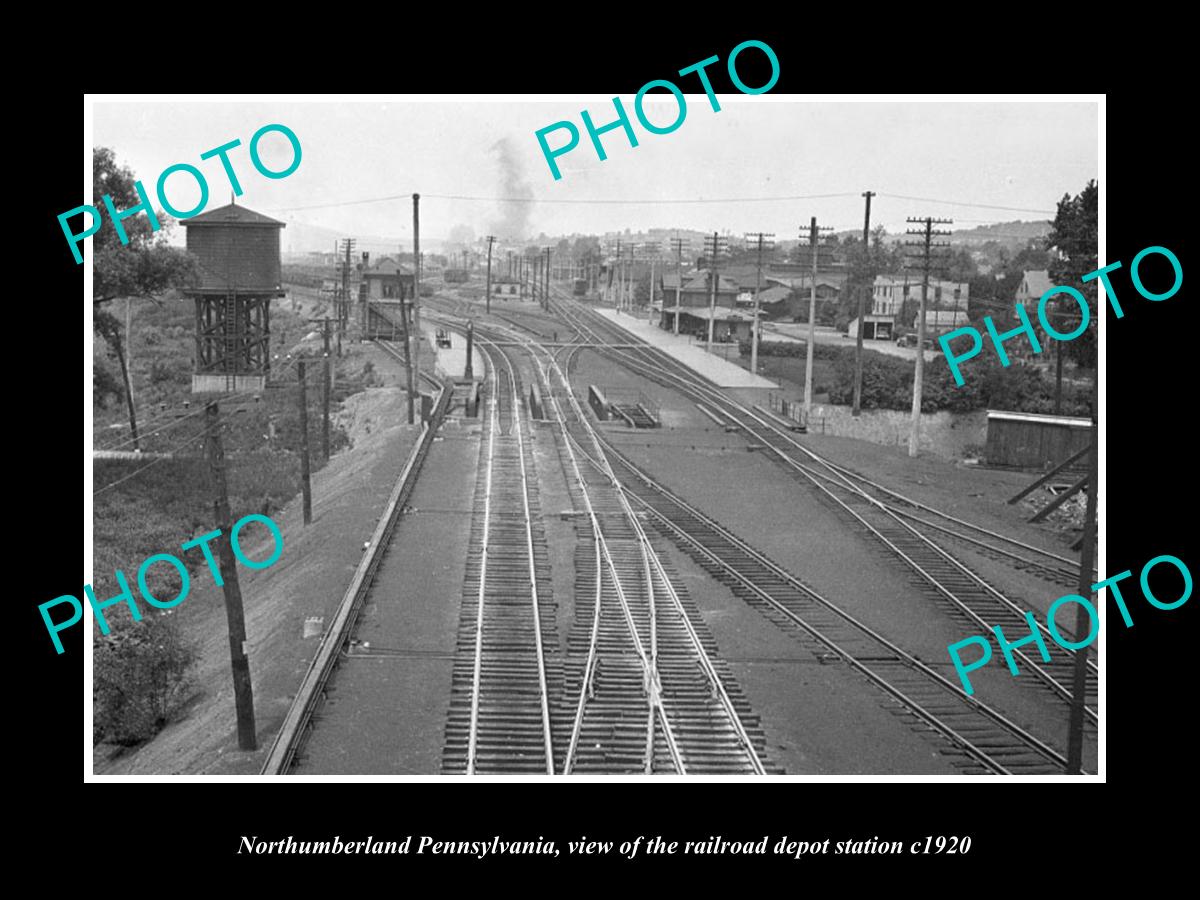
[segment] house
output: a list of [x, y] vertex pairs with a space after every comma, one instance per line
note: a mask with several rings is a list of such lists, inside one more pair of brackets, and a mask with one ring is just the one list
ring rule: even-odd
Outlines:
[[1054, 286], [1049, 277], [1048, 270], [1029, 270], [1023, 272], [1021, 282], [1015, 294], [1016, 303], [1023, 305], [1030, 301], [1037, 301]]
[[[907, 276], [877, 276], [873, 285], [871, 316], [892, 316], [894, 323], [913, 328], [922, 292], [921, 280], [912, 280]], [[965, 324], [969, 300], [969, 283], [930, 279], [926, 302], [927, 313], [936, 310], [947, 310], [962, 311]]]
[[[713, 291], [709, 270], [701, 269], [691, 273], [684, 273], [682, 285], [680, 289], [679, 303], [680, 307], [709, 307]], [[718, 270], [718, 282], [716, 294], [716, 305], [735, 309], [741, 288], [738, 283]], [[679, 283], [676, 273], [664, 273], [660, 281], [661, 295], [668, 307], [673, 306], [675, 302], [676, 287]]]
[[401, 300], [413, 296], [414, 284], [414, 276], [412, 270], [389, 257], [382, 257], [374, 265], [362, 271], [362, 281], [366, 288], [367, 299], [390, 299]]
[[791, 288], [777, 285], [773, 285], [759, 292], [758, 300], [760, 309], [764, 318], [772, 320], [794, 319], [796, 302]]

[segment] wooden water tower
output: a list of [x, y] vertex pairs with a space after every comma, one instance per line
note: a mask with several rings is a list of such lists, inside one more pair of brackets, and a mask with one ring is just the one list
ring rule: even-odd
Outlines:
[[184, 292], [194, 298], [196, 315], [196, 353], [192, 392], [225, 392], [264, 389], [270, 368], [270, 298], [285, 296], [281, 284], [280, 231], [286, 224], [232, 203], [181, 221], [187, 232], [187, 249], [199, 260], [200, 284]]

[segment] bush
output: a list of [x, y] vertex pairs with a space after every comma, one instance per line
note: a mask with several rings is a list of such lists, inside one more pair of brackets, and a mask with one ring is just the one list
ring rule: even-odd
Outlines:
[[197, 655], [195, 647], [185, 639], [177, 622], [169, 612], [147, 614], [140, 622], [112, 616], [110, 635], [94, 634], [94, 738], [123, 746], [134, 745], [148, 740], [160, 731], [178, 714], [193, 689], [191, 674]]
[[[759, 356], [794, 357], [804, 358], [807, 353], [807, 342], [777, 341], [760, 341], [759, 348]], [[836, 360], [850, 350], [841, 346], [818, 343], [815, 346], [814, 359], [825, 359]], [[751, 352], [751, 344], [748, 340], [739, 343], [740, 352], [743, 357], [749, 357]]]

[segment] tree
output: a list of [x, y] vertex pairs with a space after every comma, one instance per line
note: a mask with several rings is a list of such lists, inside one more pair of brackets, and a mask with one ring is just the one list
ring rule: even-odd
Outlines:
[[[1082, 276], [1098, 269], [1098, 184], [1093, 178], [1074, 199], [1068, 193], [1059, 201], [1056, 215], [1045, 241], [1046, 250], [1057, 251], [1048, 262], [1048, 273], [1052, 284], [1070, 286], [1082, 292], [1091, 310], [1098, 311], [1092, 317], [1088, 328], [1081, 336], [1057, 349], [1073, 358], [1077, 364], [1091, 368], [1096, 365], [1096, 323], [1099, 316], [1097, 281], [1083, 282]], [[1075, 301], [1064, 298], [1064, 302], [1055, 302], [1054, 326], [1061, 333], [1070, 333], [1078, 327], [1082, 313]]]
[[[185, 251], [167, 245], [166, 236], [171, 225], [169, 220], [155, 233], [147, 215], [139, 214], [122, 221], [129, 242], [122, 244], [113, 226], [101, 227], [93, 237], [93, 326], [117, 358], [122, 372], [134, 446], [138, 447], [136, 417], [132, 396], [131, 381], [122, 344], [120, 323], [103, 304], [122, 297], [158, 299], [157, 295], [171, 288], [184, 286], [195, 279], [198, 271], [195, 259]], [[116, 209], [124, 211], [141, 203], [135, 184], [135, 176], [127, 167], [118, 165], [113, 150], [106, 148], [95, 148], [93, 154], [93, 205], [98, 209], [104, 208], [103, 197], [109, 195]], [[166, 217], [158, 213], [160, 222]]]

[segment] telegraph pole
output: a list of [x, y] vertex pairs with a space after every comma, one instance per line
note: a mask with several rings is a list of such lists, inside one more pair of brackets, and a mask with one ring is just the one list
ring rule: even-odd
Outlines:
[[718, 233], [714, 232], [712, 238], [705, 238], [705, 250], [709, 257], [711, 289], [706, 350], [711, 354], [714, 335], [714, 323], [716, 312], [716, 303], [719, 283], [718, 266], [718, 258], [721, 251], [721, 245], [723, 240]]
[[[486, 312], [490, 313], [491, 281], [491, 271], [492, 249], [493, 243], [495, 239], [492, 235], [487, 235], [488, 247], [487, 268], [485, 298], [485, 306]], [[468, 367], [470, 366], [470, 362], [468, 358]]]
[[650, 274], [649, 293], [647, 307], [647, 319], [648, 323], [653, 323], [653, 308], [655, 292], [655, 284], [656, 266], [658, 258], [661, 253], [661, 244], [655, 242], [650, 246], [651, 250], [651, 267]]
[[870, 247], [869, 238], [871, 198], [876, 193], [868, 190], [862, 194], [866, 201], [863, 235], [864, 261], [866, 265], [865, 279], [860, 288], [857, 307], [857, 327], [852, 407], [852, 416], [859, 416], [861, 412], [862, 366], [865, 308], [865, 297], [869, 289], [868, 284], [873, 285], [873, 278], [870, 266]]
[[466, 332], [466, 359], [464, 375], [464, 379], [473, 379], [473, 320], [468, 320]]
[[226, 608], [237, 723], [239, 749], [250, 752], [257, 749], [252, 686], [247, 650], [243, 603], [231, 541], [232, 526], [228, 495], [224, 454], [219, 432], [218, 404], [211, 400], [206, 407], [208, 455], [215, 493], [214, 506], [216, 525], [220, 535], [217, 539], [219, 563]]
[[322, 400], [323, 408], [322, 441], [324, 458], [328, 460], [331, 454], [330, 449], [330, 405], [331, 383], [331, 362], [327, 350], [323, 359], [323, 396]]
[[680, 313], [679, 309], [681, 301], [682, 271], [682, 254], [684, 246], [684, 239], [676, 238], [672, 238], [672, 247], [675, 251], [677, 256], [677, 281], [675, 301], [675, 305], [676, 309], [674, 318], [673, 331], [674, 335], [679, 335], [679, 317]]
[[806, 425], [810, 418], [812, 402], [812, 388], [814, 361], [816, 305], [817, 295], [816, 281], [818, 272], [819, 238], [820, 230], [831, 231], [831, 227], [820, 227], [815, 216], [811, 218], [809, 233], [809, 242], [812, 272], [812, 280], [810, 290], [810, 304], [805, 376], [804, 403], [804, 412]]
[[746, 233], [746, 240], [755, 240], [757, 247], [757, 268], [756, 285], [754, 297], [754, 320], [752, 324], [751, 374], [757, 374], [758, 366], [757, 361], [760, 335], [759, 313], [760, 315], [759, 294], [761, 289], [762, 259], [764, 249], [774, 249], [773, 234], [761, 233]]
[[610, 295], [614, 279], [614, 275], [617, 275], [617, 282], [618, 288], [616, 306], [619, 313], [620, 303], [619, 304], [620, 276], [616, 274], [621, 264], [621, 243], [619, 237], [617, 240], [617, 248], [616, 263], [609, 273], [608, 286]]
[[[1094, 557], [1096, 530], [1096, 518], [1099, 488], [1098, 473], [1098, 426], [1095, 413], [1093, 413], [1085, 516], [1077, 590], [1080, 597], [1090, 596], [1094, 569]], [[1075, 651], [1068, 735], [1068, 754], [1067, 774], [1082, 774], [1083, 730], [1085, 715], [1088, 652], [1085, 646]], [[1081, 603], [1078, 608], [1075, 629], [1076, 638], [1089, 633], [1091, 624], [1090, 615]]]
[[[420, 342], [421, 338], [420, 325], [420, 316], [421, 260], [419, 234], [419, 193], [414, 193], [412, 196], [413, 202], [414, 292], [412, 310], [413, 325], [409, 335], [411, 342], [413, 362], [411, 368], [410, 379], [419, 373]], [[413, 423], [412, 407], [413, 399], [413, 386], [410, 382], [409, 389], [409, 424]]]
[[625, 283], [626, 287], [624, 297], [626, 311], [636, 318], [636, 314], [634, 310], [634, 284], [636, 257], [636, 246], [631, 244], [630, 249], [629, 262], [627, 268]]
[[341, 301], [338, 312], [339, 326], [339, 356], [340, 354], [340, 337], [346, 330], [348, 325], [350, 300], [349, 293], [349, 279], [351, 264], [351, 254], [356, 243], [354, 238], [344, 238], [341, 243], [341, 247], [344, 254], [344, 260], [342, 264], [342, 278]]
[[552, 248], [548, 246], [545, 249], [544, 289], [543, 296], [544, 304], [543, 308], [549, 310], [549, 296], [551, 276], [551, 254]]
[[306, 388], [306, 363], [301, 359], [297, 365], [299, 389], [300, 458], [303, 499], [303, 520], [305, 525], [311, 524], [312, 516], [312, 507], [307, 409]]
[[908, 229], [907, 234], [922, 235], [922, 241], [907, 241], [905, 245], [921, 247], [922, 288], [917, 323], [917, 334], [916, 357], [913, 388], [912, 418], [909, 445], [909, 457], [916, 457], [919, 451], [920, 421], [923, 386], [923, 360], [925, 337], [926, 314], [930, 273], [934, 263], [932, 252], [933, 248], [948, 246], [948, 242], [932, 242], [933, 235], [949, 235], [950, 231], [933, 229], [933, 224], [952, 224], [952, 220], [928, 217], [922, 218], [908, 217], [907, 222], [924, 224], [922, 229]]
[[[323, 351], [326, 358], [330, 358], [331, 344], [331, 333], [332, 331], [329, 317], [323, 317]], [[330, 377], [331, 387], [336, 386], [336, 372], [331, 369]]]

